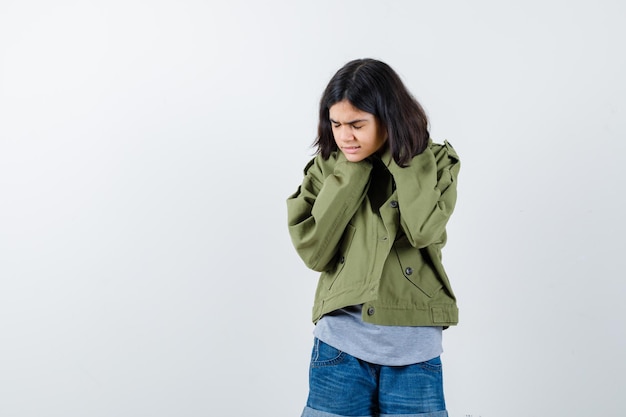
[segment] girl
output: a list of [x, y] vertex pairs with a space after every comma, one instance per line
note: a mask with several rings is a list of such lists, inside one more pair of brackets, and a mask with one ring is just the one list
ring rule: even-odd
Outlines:
[[444, 399], [440, 355], [442, 351], [442, 330], [459, 322], [456, 300], [441, 261], [441, 250], [446, 241], [446, 224], [455, 206], [459, 158], [449, 143], [437, 144], [430, 141], [426, 116], [421, 106], [406, 89], [399, 77], [387, 64], [373, 59], [360, 59], [348, 63], [333, 76], [323, 94], [320, 104], [316, 157], [305, 167], [303, 183], [287, 201], [289, 230], [295, 249], [309, 268], [321, 272], [313, 306], [314, 342], [310, 368], [309, 395], [302, 417], [393, 416], [447, 417]]

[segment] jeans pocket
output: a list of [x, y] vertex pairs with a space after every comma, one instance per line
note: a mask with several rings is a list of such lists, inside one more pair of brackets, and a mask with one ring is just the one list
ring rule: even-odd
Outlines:
[[417, 364], [418, 366], [427, 371], [436, 372], [441, 372], [442, 370], [442, 365], [441, 358], [438, 356], [434, 358]]
[[311, 366], [316, 367], [331, 366], [336, 365], [344, 361], [346, 355], [344, 352], [337, 349], [325, 343], [317, 338], [315, 338], [311, 361]]

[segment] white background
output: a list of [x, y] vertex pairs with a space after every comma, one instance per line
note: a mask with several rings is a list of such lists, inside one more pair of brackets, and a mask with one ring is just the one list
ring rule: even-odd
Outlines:
[[624, 221], [626, 106], [625, 3], [618, 1], [188, 1], [0, 1], [0, 417], [298, 416], [306, 399], [311, 334], [310, 311], [317, 274], [307, 270], [291, 246], [286, 226], [286, 197], [296, 189], [312, 150], [319, 97], [332, 74], [350, 59], [378, 57], [395, 68], [429, 114], [434, 140], [450, 139], [462, 158], [458, 207], [449, 225], [445, 262], [459, 300], [461, 324], [444, 332], [444, 373], [450, 417], [621, 416], [626, 412], [626, 352]]

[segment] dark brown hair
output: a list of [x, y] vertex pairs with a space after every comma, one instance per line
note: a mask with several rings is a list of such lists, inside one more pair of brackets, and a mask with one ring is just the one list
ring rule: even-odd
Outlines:
[[406, 166], [414, 156], [424, 151], [428, 144], [429, 136], [427, 117], [422, 107], [406, 88], [398, 75], [389, 65], [375, 59], [360, 59], [347, 62], [331, 79], [320, 100], [318, 134], [314, 145], [325, 160], [338, 148], [334, 140], [329, 115], [329, 108], [343, 100], [347, 100], [356, 108], [374, 115], [388, 133], [388, 142], [395, 162], [401, 166]]

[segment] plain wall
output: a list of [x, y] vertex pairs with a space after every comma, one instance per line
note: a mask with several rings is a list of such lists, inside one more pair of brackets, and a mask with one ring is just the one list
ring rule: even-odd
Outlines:
[[462, 157], [458, 207], [449, 225], [444, 260], [459, 301], [461, 323], [444, 332], [444, 375], [450, 417], [621, 416], [625, 413], [626, 360], [624, 221], [624, 156], [626, 136], [626, 55], [624, 51], [626, 3], [618, 1], [232, 1], [5, 1], [0, 2], [0, 417], [298, 416], [305, 402], [312, 327], [310, 313], [317, 274], [307, 270], [291, 246], [286, 226], [286, 199], [300, 184], [303, 167], [312, 155], [318, 100], [329, 78], [349, 59], [378, 57], [395, 68], [429, 114], [433, 139], [450, 141]]

